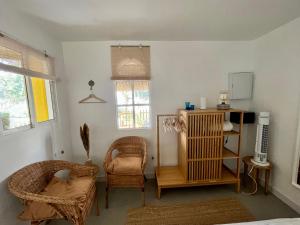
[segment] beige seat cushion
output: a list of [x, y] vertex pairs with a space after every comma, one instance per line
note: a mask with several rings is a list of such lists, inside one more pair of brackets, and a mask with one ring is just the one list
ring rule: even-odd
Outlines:
[[60, 218], [55, 209], [51, 206], [45, 203], [36, 202], [28, 201], [26, 206], [24, 210], [19, 216], [20, 219], [23, 220], [28, 220], [32, 221], [43, 220], [49, 219]]
[[45, 194], [52, 196], [55, 196], [67, 198], [86, 198], [92, 186], [94, 181], [91, 177], [75, 177], [67, 181], [64, 181], [59, 178], [55, 177], [54, 177], [44, 190]]
[[[40, 194], [44, 195], [75, 199], [79, 201], [79, 207], [82, 211], [85, 207], [86, 202], [95, 181], [90, 177], [83, 177], [73, 178], [67, 181], [61, 179], [56, 177], [54, 177], [47, 186]], [[19, 217], [20, 219], [27, 220], [40, 220], [52, 218], [60, 218], [60, 216], [54, 208], [50, 205], [45, 203], [35, 202], [29, 201], [31, 202], [27, 202], [27, 205], [24, 210]]]
[[133, 156], [118, 156], [112, 160], [107, 169], [107, 172], [111, 174], [122, 175], [141, 175], [143, 174], [141, 166], [142, 166], [142, 159], [141, 157]]

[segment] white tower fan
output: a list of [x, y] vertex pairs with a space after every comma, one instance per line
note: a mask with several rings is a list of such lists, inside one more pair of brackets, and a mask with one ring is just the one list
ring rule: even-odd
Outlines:
[[258, 121], [256, 139], [255, 153], [253, 159], [251, 159], [252, 163], [259, 166], [269, 166], [270, 164], [267, 160], [268, 143], [269, 125], [269, 121], [270, 113], [268, 112], [260, 112]]

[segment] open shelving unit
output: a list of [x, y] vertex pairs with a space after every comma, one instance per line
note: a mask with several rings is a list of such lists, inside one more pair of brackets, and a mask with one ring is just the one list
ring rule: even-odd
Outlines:
[[[208, 185], [231, 184], [235, 184], [237, 193], [240, 191], [240, 155], [241, 141], [243, 126], [243, 111], [236, 109], [221, 110], [213, 109], [201, 110], [197, 109], [192, 111], [183, 110], [179, 110], [178, 114], [173, 114], [157, 115], [157, 163], [156, 172], [157, 188], [157, 197], [160, 198], [162, 189], [171, 188]], [[169, 116], [178, 116], [184, 125], [183, 131], [178, 134], [178, 166], [160, 166], [159, 132], [159, 123], [160, 117]], [[225, 118], [225, 113], [236, 112], [240, 113], [240, 122], [235, 130], [223, 132], [223, 126]], [[224, 146], [224, 137], [237, 136], [237, 150], [234, 151]], [[231, 160], [235, 161], [235, 169], [231, 169], [225, 165], [224, 160]]]

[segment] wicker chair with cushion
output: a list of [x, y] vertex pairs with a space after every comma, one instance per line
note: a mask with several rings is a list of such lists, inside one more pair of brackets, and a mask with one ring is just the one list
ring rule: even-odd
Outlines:
[[108, 208], [108, 194], [111, 189], [115, 187], [125, 187], [141, 188], [143, 196], [143, 205], [145, 205], [144, 186], [144, 171], [146, 163], [147, 153], [146, 142], [144, 138], [140, 137], [132, 136], [127, 136], [114, 141], [107, 152], [104, 164], [104, 168], [106, 175], [106, 208]]
[[[10, 178], [8, 183], [9, 191], [22, 200], [25, 206], [24, 210], [19, 216], [20, 219], [25, 220], [30, 220], [32, 224], [37, 225], [44, 221], [49, 221], [53, 219], [65, 219], [76, 225], [83, 225], [89, 212], [95, 200], [97, 204], [97, 215], [99, 215], [99, 211], [97, 198], [95, 181], [98, 170], [94, 167], [58, 160], [50, 160], [35, 163], [27, 166], [14, 173]], [[70, 172], [70, 178], [65, 180], [55, 176], [55, 173], [62, 170], [66, 170]]]

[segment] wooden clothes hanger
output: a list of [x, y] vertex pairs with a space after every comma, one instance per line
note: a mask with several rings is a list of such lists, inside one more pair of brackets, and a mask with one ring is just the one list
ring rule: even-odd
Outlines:
[[93, 92], [93, 87], [95, 84], [96, 83], [92, 80], [91, 79], [88, 83], [89, 87], [90, 85], [90, 90], [91, 92], [88, 97], [85, 98], [79, 101], [79, 104], [86, 103], [86, 104], [89, 103], [106, 103], [106, 101], [96, 96]]

